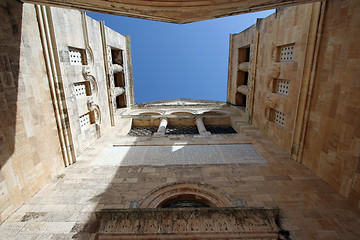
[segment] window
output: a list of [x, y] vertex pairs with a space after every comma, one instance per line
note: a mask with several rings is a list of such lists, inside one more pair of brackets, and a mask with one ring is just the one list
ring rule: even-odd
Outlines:
[[281, 112], [274, 109], [271, 110], [273, 110], [273, 114], [272, 121], [282, 127], [284, 127], [285, 119], [285, 114]]
[[71, 47], [69, 47], [69, 54], [70, 64], [73, 65], [86, 65], [86, 54], [84, 49], [75, 48]]
[[275, 85], [275, 88], [277, 89], [274, 89], [276, 93], [288, 96], [290, 84], [290, 81], [286, 80], [282, 80], [278, 79], [274, 81]]
[[74, 85], [75, 91], [75, 95], [76, 97], [89, 96], [91, 95], [90, 86], [89, 82], [83, 82], [79, 83], [75, 83]]
[[295, 49], [295, 44], [287, 44], [289, 45], [285, 45], [278, 47], [279, 57], [278, 56], [278, 61], [283, 62], [293, 62]]
[[94, 111], [90, 111], [92, 112], [89, 112], [79, 117], [80, 127], [82, 131], [84, 130], [92, 124], [95, 123], [95, 115]]
[[80, 125], [80, 127], [82, 130], [88, 127], [88, 125], [89, 127], [91, 123], [90, 122], [90, 117], [89, 113], [86, 114], [79, 117]]

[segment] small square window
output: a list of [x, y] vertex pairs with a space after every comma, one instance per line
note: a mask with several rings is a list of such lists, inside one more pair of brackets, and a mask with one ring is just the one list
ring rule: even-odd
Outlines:
[[275, 87], [274, 92], [276, 92], [276, 93], [288, 96], [289, 91], [290, 87], [290, 82], [291, 81], [278, 79], [274, 81]]
[[84, 49], [75, 48], [71, 47], [69, 47], [69, 54], [70, 64], [73, 65], [86, 65], [86, 54]]
[[272, 114], [272, 118], [271, 120], [278, 125], [282, 127], [284, 127], [285, 119], [286, 121], [285, 114], [281, 112], [274, 109], [272, 109], [273, 113]]
[[279, 53], [278, 61], [283, 62], [293, 62], [294, 58], [295, 48], [295, 44], [289, 44], [287, 45], [279, 46], [278, 49], [278, 55]]
[[80, 83], [75, 83], [74, 85], [75, 91], [75, 95], [76, 97], [89, 96], [91, 95], [90, 87], [90, 83], [88, 82], [78, 82]]

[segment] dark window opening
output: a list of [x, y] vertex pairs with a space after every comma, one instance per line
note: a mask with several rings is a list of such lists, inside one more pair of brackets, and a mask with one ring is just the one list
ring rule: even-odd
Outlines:
[[119, 49], [113, 49], [112, 47], [111, 51], [112, 59], [112, 63], [114, 64], [118, 64], [122, 66], [123, 66], [123, 51]]
[[244, 84], [242, 85], [248, 85], [248, 72], [245, 72], [244, 77]]
[[157, 127], [132, 127], [128, 134], [126, 135], [131, 136], [150, 136], [157, 132]]
[[126, 98], [125, 93], [117, 97], [116, 98], [116, 106], [117, 108], [121, 108], [126, 107]]
[[161, 208], [201, 208], [210, 207], [210, 206], [206, 204], [199, 201], [193, 200], [179, 200], [167, 204]]
[[207, 131], [208, 131], [212, 134], [234, 134], [238, 133], [231, 127], [233, 126], [217, 126], [207, 125], [205, 126]]
[[174, 135], [187, 134], [194, 135], [199, 134], [196, 126], [167, 126], [165, 134], [168, 135]]
[[246, 107], [246, 95], [244, 95], [240, 93], [236, 93], [235, 105], [239, 106]]
[[245, 62], [249, 62], [250, 60], [250, 47], [247, 47], [246, 49]]

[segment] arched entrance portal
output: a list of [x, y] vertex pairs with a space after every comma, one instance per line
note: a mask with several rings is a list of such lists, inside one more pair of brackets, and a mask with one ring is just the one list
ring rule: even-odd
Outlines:
[[133, 209], [103, 209], [98, 215], [100, 222], [100, 227], [97, 236], [97, 240], [122, 239], [170, 239], [246, 239], [277, 240], [279, 236], [279, 229], [277, 225], [279, 221], [279, 209], [273, 208], [251, 208], [235, 207], [233, 202], [228, 195], [222, 192], [218, 189], [209, 185], [197, 183], [175, 183], [158, 188], [145, 195], [140, 202], [139, 208]]

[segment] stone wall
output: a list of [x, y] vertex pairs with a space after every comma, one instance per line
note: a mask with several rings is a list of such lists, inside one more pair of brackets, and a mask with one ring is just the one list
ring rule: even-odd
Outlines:
[[0, 19], [1, 23], [0, 40], [1, 44], [0, 49], [0, 100], [1, 104], [0, 117], [0, 223], [5, 219], [15, 210], [55, 176], [64, 168], [51, 97], [48, 82], [38, 25], [34, 5], [22, 4], [15, 1], [2, 1], [0, 3]]
[[[297, 120], [298, 108], [301, 89], [308, 80], [305, 66], [309, 65], [308, 52], [310, 43], [312, 25], [316, 25], [316, 21], [312, 21], [314, 12], [318, 12], [318, 4], [307, 4], [289, 8], [277, 9], [276, 13], [264, 19], [259, 19], [255, 25], [238, 34], [232, 35], [230, 45], [231, 51], [229, 67], [228, 102], [239, 107], [243, 112], [242, 116], [263, 132], [285, 150], [291, 153], [294, 133], [296, 129], [295, 124]], [[292, 52], [291, 59], [281, 60], [284, 47]], [[249, 56], [241, 56], [246, 54]]]
[[360, 3], [355, 0], [342, 1], [338, 0], [331, 0], [327, 4], [315, 79], [310, 108], [310, 112], [302, 160], [303, 164], [309, 168], [338, 191], [355, 205], [360, 207], [360, 166], [359, 162], [360, 150], [360, 108], [359, 104], [360, 96], [360, 49], [359, 45], [360, 33]]
[[[100, 23], [84, 15], [80, 11], [55, 8], [51, 8], [51, 15], [52, 27], [54, 30], [54, 47], [59, 54], [58, 59], [62, 83], [63, 85], [71, 131], [75, 154], [78, 155], [98, 138], [105, 129], [110, 127], [110, 118], [107, 97], [107, 90], [105, 69], [101, 35], [100, 28]], [[98, 118], [102, 120], [90, 119], [91, 123], [82, 128], [80, 122], [80, 117], [92, 112], [87, 104], [91, 102], [99, 108]], [[69, 54], [70, 48], [82, 50], [82, 57], [86, 58], [83, 63], [74, 66], [70, 61]], [[86, 83], [86, 95], [77, 95], [76, 89], [76, 85]]]
[[[305, 165], [355, 205], [360, 207], [360, 179], [359, 160], [360, 150], [359, 119], [360, 113], [359, 102], [360, 94], [358, 85], [360, 54], [358, 45], [360, 19], [357, 13], [360, 8], [359, 2], [352, 0], [340, 1], [333, 0], [320, 3], [309, 4], [285, 9], [278, 9], [276, 13], [262, 20], [258, 20], [256, 25], [238, 34], [232, 36], [231, 44], [230, 67], [228, 91], [228, 101], [236, 105], [234, 93], [238, 91], [233, 83], [236, 76], [233, 72], [237, 70], [237, 55], [238, 48], [256, 43], [254, 36], [259, 33], [254, 98], [254, 104], [243, 109], [244, 113], [250, 113], [249, 107], [253, 109], [252, 124], [268, 136], [291, 155], [291, 158]], [[294, 52], [292, 61], [279, 61], [282, 47], [287, 47], [294, 43]], [[289, 80], [289, 86], [287, 96], [275, 92], [279, 80]], [[276, 110], [285, 115], [284, 123], [280, 124], [275, 121]]]

